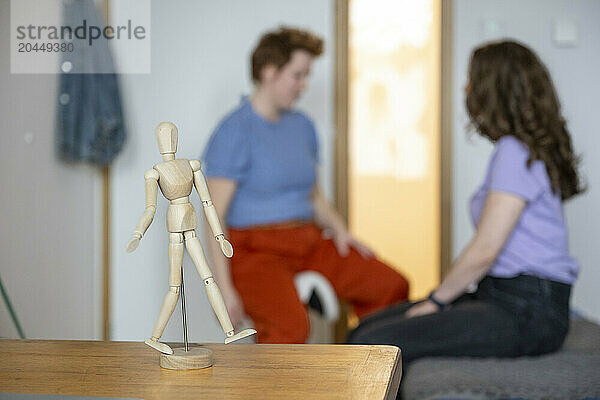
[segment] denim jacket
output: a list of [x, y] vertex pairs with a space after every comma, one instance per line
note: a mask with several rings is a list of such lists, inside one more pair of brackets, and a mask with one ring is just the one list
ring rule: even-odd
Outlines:
[[[126, 138], [118, 80], [109, 47], [106, 41], [97, 41], [90, 47], [85, 40], [73, 38], [74, 52], [65, 52], [61, 64], [62, 71], [59, 80], [57, 124], [57, 145], [60, 158], [71, 161], [84, 161], [100, 165], [107, 165], [112, 161], [122, 148]], [[64, 3], [64, 24], [74, 27], [86, 20], [88, 25], [104, 26], [93, 0], [72, 0]]]

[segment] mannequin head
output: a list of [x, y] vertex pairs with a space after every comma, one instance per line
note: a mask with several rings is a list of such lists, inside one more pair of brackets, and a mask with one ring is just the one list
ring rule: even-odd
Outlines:
[[164, 155], [167, 154], [172, 154], [176, 153], [177, 149], [178, 137], [178, 132], [177, 128], [173, 123], [169, 122], [161, 122], [157, 127], [155, 132], [160, 154]]

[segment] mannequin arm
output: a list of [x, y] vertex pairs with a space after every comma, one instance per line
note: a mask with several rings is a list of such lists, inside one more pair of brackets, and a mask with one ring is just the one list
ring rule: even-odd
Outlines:
[[[243, 303], [233, 283], [230, 267], [230, 260], [225, 257], [222, 252], [218, 243], [213, 240], [213, 234], [208, 224], [205, 224], [204, 229], [209, 256], [214, 273], [215, 279], [222, 293], [229, 315], [234, 327], [238, 326], [244, 319], [245, 312], [244, 311]], [[215, 207], [224, 232], [227, 234], [228, 230], [227, 223], [227, 215], [231, 201], [235, 194], [237, 183], [231, 179], [213, 177], [206, 180], [212, 197], [215, 201]]]
[[145, 179], [145, 190], [146, 206], [145, 210], [140, 218], [131, 238], [127, 246], [127, 252], [132, 252], [137, 248], [141, 239], [152, 222], [155, 214], [157, 205], [158, 185], [159, 174], [153, 168], [145, 173], [144, 177]]
[[200, 162], [196, 160], [191, 160], [190, 164], [194, 173], [194, 185], [199, 195], [202, 202], [205, 215], [213, 235], [220, 245], [221, 250], [226, 257], [231, 258], [233, 255], [233, 248], [230, 243], [225, 237], [223, 230], [221, 226], [217, 212], [212, 202], [206, 181], [200, 167]]

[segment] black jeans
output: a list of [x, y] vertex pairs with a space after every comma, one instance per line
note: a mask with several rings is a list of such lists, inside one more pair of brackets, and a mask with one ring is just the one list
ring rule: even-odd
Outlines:
[[511, 278], [496, 278], [488, 276], [481, 281], [476, 293], [461, 296], [444, 311], [418, 317], [406, 318], [403, 313], [415, 303], [401, 303], [365, 318], [356, 329], [349, 333], [348, 342], [354, 344], [384, 344], [395, 345], [401, 348], [404, 369], [413, 360], [428, 356], [512, 357], [547, 353], [557, 350], [562, 344], [569, 328], [569, 302], [571, 285], [524, 275]]

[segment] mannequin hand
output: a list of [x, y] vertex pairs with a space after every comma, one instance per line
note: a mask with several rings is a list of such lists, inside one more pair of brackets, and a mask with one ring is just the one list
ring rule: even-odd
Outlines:
[[226, 239], [225, 239], [223, 235], [220, 235], [216, 237], [216, 239], [219, 243], [223, 254], [228, 258], [231, 258], [233, 255], [233, 248], [230, 242]]
[[425, 315], [435, 313], [439, 311], [439, 307], [434, 303], [429, 300], [426, 300], [421, 302], [414, 305], [406, 311], [405, 316], [408, 318]]
[[347, 257], [350, 253], [350, 249], [353, 248], [358, 251], [361, 256], [366, 259], [373, 258], [374, 254], [370, 248], [365, 245], [352, 236], [348, 231], [344, 230], [344, 231], [334, 234], [332, 238], [333, 240], [339, 255], [343, 257]]
[[228, 288], [224, 287], [221, 291], [230, 320], [236, 330], [239, 325], [245, 318], [245, 313], [242, 302], [236, 290], [232, 287]]
[[127, 253], [130, 253], [134, 251], [138, 246], [142, 236], [140, 234], [136, 232], [129, 241], [126, 248]]

